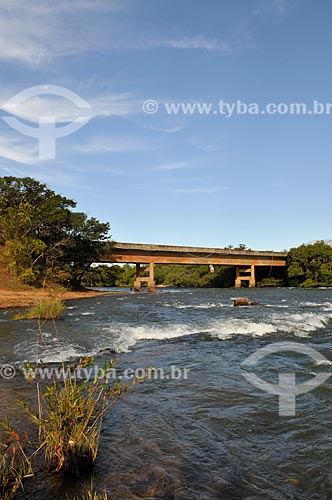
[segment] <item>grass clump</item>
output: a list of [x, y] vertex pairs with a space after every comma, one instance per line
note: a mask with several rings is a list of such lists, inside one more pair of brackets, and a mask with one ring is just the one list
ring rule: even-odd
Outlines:
[[[79, 477], [82, 472], [89, 471], [96, 459], [98, 450], [102, 423], [105, 412], [113, 402], [123, 395], [127, 390], [127, 386], [115, 381], [111, 385], [108, 380], [97, 379], [90, 383], [85, 380], [79, 380], [76, 374], [82, 365], [72, 368], [72, 377], [61, 382], [56, 381], [51, 385], [46, 386], [45, 394], [40, 394], [37, 413], [33, 411], [22, 402], [21, 404], [39, 427], [39, 434], [41, 438], [39, 449], [44, 451], [44, 457], [54, 472], [66, 471]], [[111, 360], [107, 367], [111, 368], [112, 362]], [[87, 366], [86, 358], [83, 365]]]
[[23, 486], [23, 479], [33, 476], [31, 464], [22, 447], [20, 440], [21, 440], [20, 436], [16, 433], [7, 420], [1, 423], [4, 431], [9, 437], [9, 443], [0, 442], [0, 498], [3, 500], [12, 500], [19, 488]]
[[95, 386], [88, 388], [85, 382], [79, 382], [69, 380], [62, 388], [56, 385], [48, 386], [44, 396], [47, 403], [46, 418], [36, 418], [43, 435], [43, 446], [46, 460], [50, 463], [56, 472], [63, 470], [71, 470], [79, 474], [80, 467], [92, 465], [96, 459], [98, 448], [101, 424], [104, 411], [103, 398], [103, 390]]
[[24, 313], [17, 314], [14, 318], [16, 320], [32, 319], [43, 320], [52, 320], [59, 319], [62, 315], [64, 311], [65, 307], [64, 303], [60, 301], [53, 299], [42, 299], [28, 311]]
[[108, 497], [106, 492], [105, 492], [101, 494], [92, 489], [91, 490], [87, 490], [85, 494], [83, 496], [70, 498], [67, 495], [67, 500], [108, 500]]

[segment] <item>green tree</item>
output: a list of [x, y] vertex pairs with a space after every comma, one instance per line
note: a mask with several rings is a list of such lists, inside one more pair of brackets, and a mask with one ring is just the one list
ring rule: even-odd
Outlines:
[[234, 285], [235, 275], [235, 271], [233, 267], [227, 266], [214, 266], [214, 272], [211, 271], [208, 265], [180, 265], [158, 264], [155, 269], [155, 278], [157, 285], [165, 285], [177, 287], [226, 287]]
[[115, 265], [111, 266], [103, 265], [98, 265], [90, 268], [84, 276], [82, 283], [84, 286], [111, 287], [120, 286], [119, 283], [122, 283], [123, 279], [124, 270], [123, 266]]
[[116, 286], [133, 286], [136, 274], [136, 271], [135, 266], [129, 264], [125, 264], [122, 268], [122, 272], [119, 277], [116, 281]]
[[80, 286], [81, 281], [84, 274], [92, 262], [98, 259], [105, 251], [110, 251], [112, 244], [108, 240], [109, 224], [100, 222], [94, 218], [89, 218], [83, 213], [71, 210], [77, 205], [75, 201], [57, 194], [46, 186], [31, 178], [1, 177], [0, 182], [0, 244], [5, 245], [5, 254], [8, 258], [10, 270], [23, 282], [30, 284], [40, 284], [45, 280], [58, 282], [72, 288]]
[[323, 241], [318, 241], [308, 245], [303, 244], [296, 248], [292, 248], [288, 254], [287, 263], [287, 269], [289, 284], [293, 286], [309, 287], [314, 286], [332, 286], [332, 247]]

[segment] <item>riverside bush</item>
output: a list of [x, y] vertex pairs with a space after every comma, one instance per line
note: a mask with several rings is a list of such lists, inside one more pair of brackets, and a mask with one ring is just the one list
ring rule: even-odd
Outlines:
[[19, 320], [29, 319], [46, 320], [52, 320], [59, 319], [63, 314], [65, 307], [64, 303], [60, 301], [51, 299], [42, 299], [28, 311], [24, 313], [20, 313], [15, 316], [14, 319]]

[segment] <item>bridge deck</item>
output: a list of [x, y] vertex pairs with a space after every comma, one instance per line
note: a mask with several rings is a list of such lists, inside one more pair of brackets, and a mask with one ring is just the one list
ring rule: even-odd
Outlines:
[[236, 265], [245, 266], [255, 265], [262, 266], [286, 266], [286, 262], [287, 252], [282, 252], [247, 250], [242, 250], [219, 248], [191, 247], [132, 243], [126, 243], [116, 242], [112, 253], [104, 259], [105, 262], [124, 263], [141, 263], [192, 264]]

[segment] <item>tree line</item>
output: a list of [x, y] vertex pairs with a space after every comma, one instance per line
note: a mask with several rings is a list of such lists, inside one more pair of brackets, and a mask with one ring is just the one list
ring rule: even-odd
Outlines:
[[28, 177], [20, 178], [9, 176], [0, 178], [0, 244], [3, 248], [3, 254], [7, 260], [9, 269], [21, 282], [29, 285], [40, 286], [44, 284], [60, 284], [68, 288], [79, 288], [84, 275], [91, 264], [101, 258], [103, 252], [112, 246], [109, 234], [110, 227], [109, 223], [103, 223], [94, 218], [89, 218], [85, 213], [74, 211], [77, 202], [56, 193], [43, 184], [32, 178]]
[[[235, 282], [235, 267], [231, 266], [185, 265], [175, 264], [155, 264], [155, 281], [157, 286], [208, 288], [226, 288], [233, 287]], [[83, 282], [85, 286], [108, 287], [120, 287], [122, 286], [133, 287], [135, 276], [135, 265], [126, 264], [122, 266], [118, 265], [102, 265], [90, 268], [84, 277]], [[256, 270], [256, 274], [258, 286], [282, 286], [284, 283], [284, 272], [282, 268], [274, 269], [274, 275], [271, 276], [271, 267], [263, 267]]]
[[[89, 218], [85, 213], [75, 211], [76, 202], [49, 189], [47, 185], [29, 177], [20, 178], [11, 176], [0, 177], [0, 245], [11, 272], [22, 283], [35, 286], [48, 285], [56, 283], [71, 289], [83, 286], [133, 286], [135, 275], [135, 267], [127, 264], [123, 266], [116, 265], [92, 267], [91, 264], [103, 260], [103, 255], [112, 251], [114, 243], [109, 233], [111, 224], [100, 222], [95, 217]], [[332, 242], [318, 241], [310, 244], [303, 244], [289, 251], [286, 270], [267, 268], [257, 268], [257, 281], [259, 286], [288, 286], [305, 287], [332, 286]], [[157, 285], [180, 287], [230, 287], [234, 285], [235, 268], [226, 266], [186, 265], [164, 265], [160, 264], [155, 266], [155, 279]], [[242, 250], [247, 249], [246, 245], [241, 244], [236, 247], [227, 247]]]

